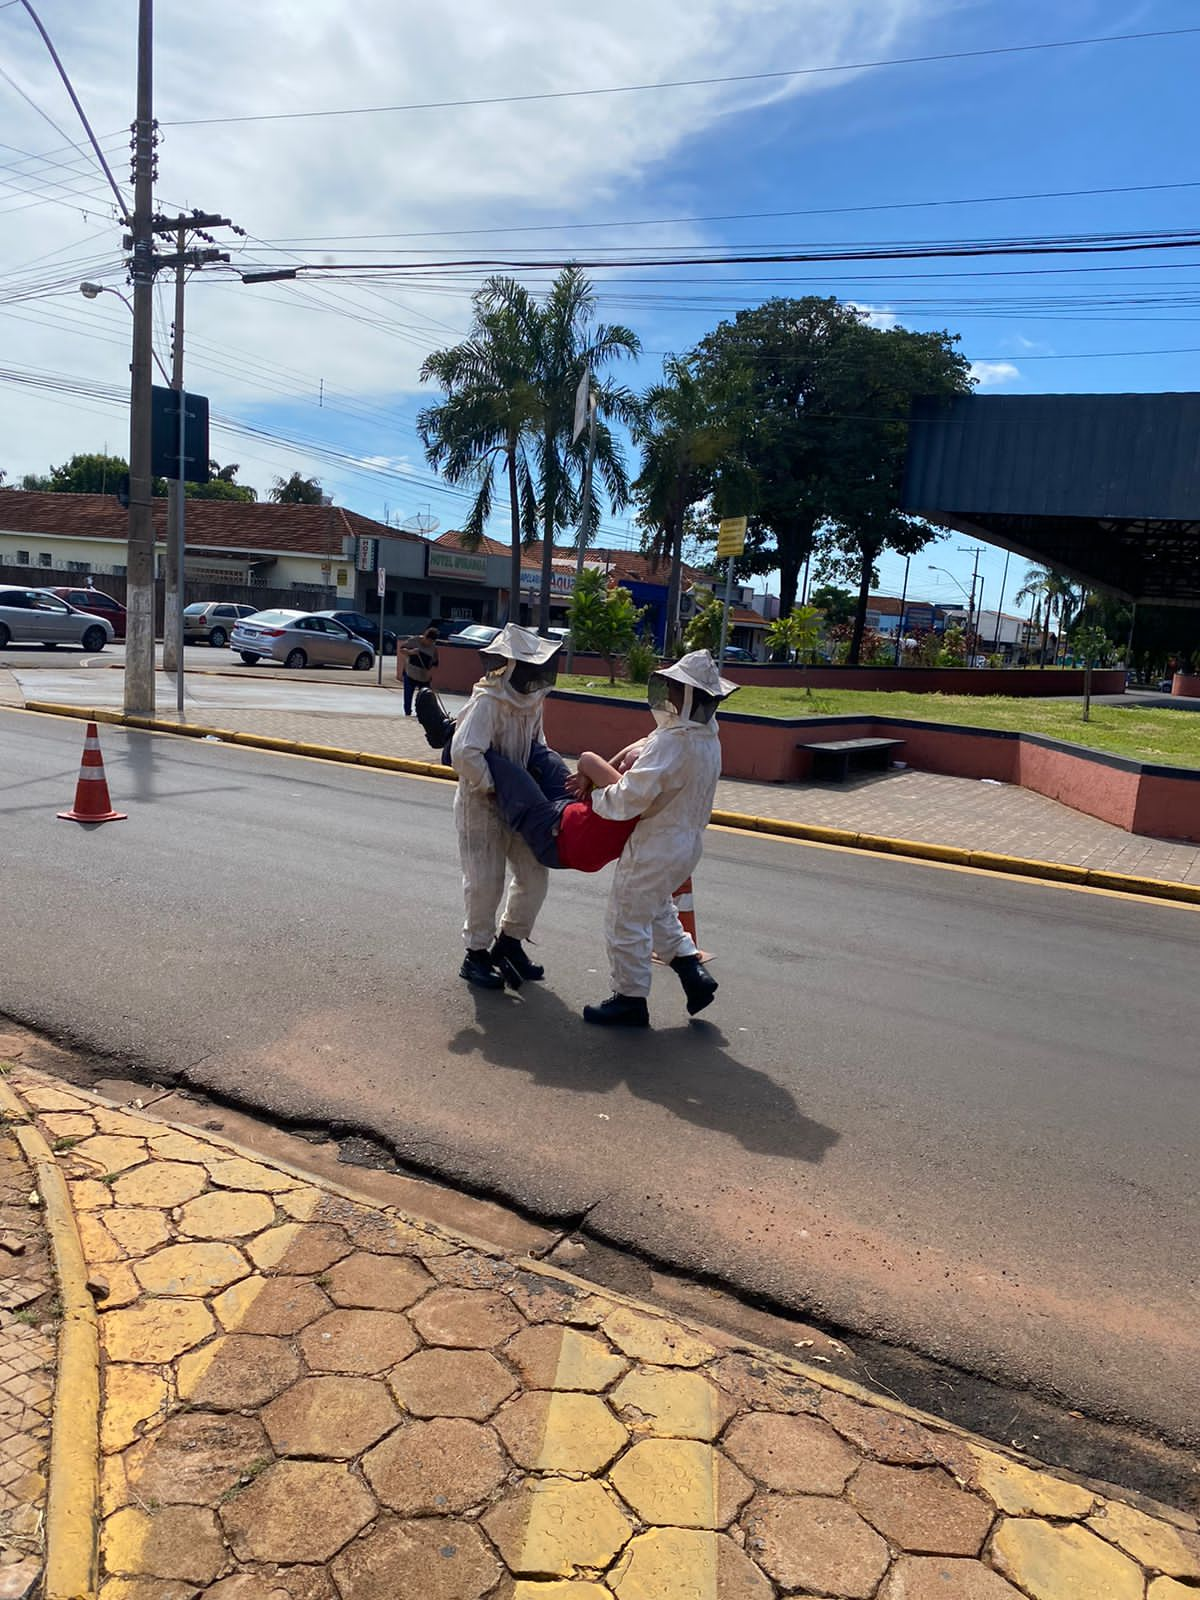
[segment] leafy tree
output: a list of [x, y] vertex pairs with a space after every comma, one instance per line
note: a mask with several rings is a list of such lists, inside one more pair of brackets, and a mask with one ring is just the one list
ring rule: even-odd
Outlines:
[[822, 613], [827, 626], [852, 620], [855, 614], [856, 604], [854, 594], [848, 589], [825, 583], [812, 589], [808, 595], [812, 606]]
[[644, 617], [648, 608], [636, 608], [629, 589], [616, 585], [608, 587], [605, 575], [599, 568], [585, 568], [577, 579], [568, 614], [573, 646], [578, 651], [598, 654], [606, 661], [610, 674], [610, 684], [615, 682], [617, 661], [626, 654], [637, 638], [637, 625]]
[[858, 578], [858, 601], [848, 660], [856, 664], [861, 656], [871, 585], [877, 581], [877, 561], [886, 549], [909, 557], [939, 535], [929, 524], [900, 510], [907, 457], [910, 412], [916, 396], [947, 397], [970, 390], [969, 363], [956, 349], [957, 337], [944, 332], [917, 333], [902, 327], [879, 331], [860, 321], [840, 341], [825, 378], [826, 393], [836, 420], [829, 428], [827, 453], [828, 489], [826, 501], [828, 524], [822, 540], [827, 555], [823, 568]]
[[[822, 614], [814, 605], [797, 606], [785, 617], [781, 616], [770, 624], [766, 632], [766, 643], [773, 653], [780, 653], [803, 666], [813, 659], [819, 644], [823, 621]], [[806, 694], [811, 696], [811, 685], [806, 682]]]
[[269, 497], [273, 502], [283, 504], [301, 504], [320, 505], [325, 500], [321, 482], [315, 478], [306, 478], [298, 471], [294, 471], [287, 479], [278, 476], [274, 481]]
[[422, 410], [416, 422], [429, 463], [452, 483], [468, 482], [477, 485], [475, 498], [463, 528], [463, 543], [472, 550], [480, 546], [493, 508], [496, 467], [502, 464], [509, 492], [511, 557], [509, 618], [519, 619], [522, 549], [537, 536], [537, 498], [527, 446], [538, 419], [538, 398], [531, 381], [535, 357], [538, 308], [526, 289], [510, 277], [489, 277], [473, 299], [473, 322], [464, 342], [431, 353], [421, 367], [421, 380], [438, 382], [447, 398]]
[[257, 501], [257, 493], [252, 487], [236, 483], [239, 463], [230, 463], [223, 466], [215, 460], [209, 460], [209, 482], [198, 484], [189, 482], [184, 486], [187, 499], [234, 501], [251, 503]]
[[715, 465], [727, 437], [710, 405], [705, 387], [689, 361], [672, 355], [664, 363], [664, 379], [646, 392], [632, 433], [642, 452], [641, 469], [632, 489], [644, 535], [642, 548], [655, 565], [665, 559], [669, 564], [665, 638], [669, 649], [678, 636], [684, 541], [694, 507], [712, 492]]
[[781, 610], [788, 613], [794, 605], [800, 569], [812, 550], [815, 537], [828, 512], [831, 429], [840, 425], [829, 384], [839, 348], [861, 326], [858, 312], [834, 299], [811, 296], [798, 299], [774, 298], [725, 322], [700, 342], [692, 357], [715, 410], [728, 430], [729, 440], [718, 465], [715, 503], [720, 514], [750, 516], [746, 552], [736, 567], [740, 577], [780, 569]]
[[581, 487], [587, 450], [586, 433], [572, 443], [576, 392], [585, 372], [590, 372], [597, 411], [595, 470], [615, 510], [628, 503], [629, 483], [621, 448], [610, 428], [610, 419], [632, 426], [638, 418], [638, 402], [628, 388], [599, 380], [599, 374], [612, 361], [639, 353], [641, 341], [626, 326], [594, 323], [596, 300], [593, 286], [579, 268], [569, 267], [558, 273], [532, 326], [534, 345], [531, 379], [536, 396], [537, 424], [532, 446], [536, 469], [543, 538], [539, 628], [545, 634], [549, 625], [554, 539], [560, 529], [581, 518], [583, 544], [591, 543], [599, 524], [598, 500], [593, 490], [588, 506], [583, 507]]
[[706, 649], [715, 655], [719, 648], [725, 611], [724, 602], [715, 595], [709, 595], [706, 601], [700, 605], [685, 629], [684, 641], [688, 650]]
[[60, 493], [93, 494], [114, 494], [121, 476], [128, 472], [128, 465], [124, 458], [102, 453], [77, 453], [60, 466], [52, 466], [47, 475], [28, 474], [23, 477], [21, 487], [26, 490]]
[[1085, 597], [1080, 609], [1082, 619], [1074, 628], [1071, 635], [1071, 645], [1074, 652], [1082, 657], [1084, 672], [1084, 690], [1082, 720], [1086, 722], [1090, 720], [1090, 710], [1092, 671], [1094, 666], [1104, 664], [1113, 650], [1112, 642], [1105, 631], [1095, 606]]

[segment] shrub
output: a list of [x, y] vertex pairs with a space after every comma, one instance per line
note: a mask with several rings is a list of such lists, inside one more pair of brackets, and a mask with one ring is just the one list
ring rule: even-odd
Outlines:
[[646, 684], [659, 665], [659, 657], [653, 644], [645, 638], [638, 638], [628, 649], [625, 663], [626, 677], [633, 683]]

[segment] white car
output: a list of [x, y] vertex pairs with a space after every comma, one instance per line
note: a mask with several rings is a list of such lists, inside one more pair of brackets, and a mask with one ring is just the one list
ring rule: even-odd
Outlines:
[[4, 585], [0, 587], [0, 650], [12, 643], [39, 643], [50, 650], [61, 644], [72, 644], [90, 652], [103, 650], [113, 637], [113, 626], [104, 618], [81, 610], [46, 590]]

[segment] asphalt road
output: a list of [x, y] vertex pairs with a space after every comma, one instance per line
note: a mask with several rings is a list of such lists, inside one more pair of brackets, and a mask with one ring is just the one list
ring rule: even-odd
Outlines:
[[341, 1122], [385, 1136], [406, 1160], [558, 1218], [586, 1217], [592, 1233], [859, 1331], [885, 1336], [991, 1376], [1027, 1382], [1096, 1416], [1133, 1421], [1193, 1446], [1200, 1436], [1200, 1290], [1197, 1285], [1200, 913], [712, 830], [697, 881], [698, 918], [722, 986], [709, 1023], [687, 1023], [673, 977], [656, 980], [653, 1033], [618, 1037], [585, 1029], [578, 1009], [608, 992], [600, 929], [608, 878], [556, 873], [539, 932], [549, 979], [519, 996], [476, 994], [457, 979], [459, 902], [448, 785], [103, 728], [110, 785], [129, 821], [89, 831], [54, 818], [73, 795], [81, 726], [0, 710], [0, 1012], [290, 1118]]

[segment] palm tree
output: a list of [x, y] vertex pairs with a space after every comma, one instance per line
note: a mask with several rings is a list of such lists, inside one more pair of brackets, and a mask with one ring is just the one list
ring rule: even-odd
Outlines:
[[487, 279], [473, 298], [473, 323], [465, 342], [432, 353], [421, 366], [421, 380], [438, 382], [448, 398], [421, 411], [416, 422], [430, 463], [451, 482], [474, 481], [479, 486], [463, 529], [466, 548], [479, 548], [493, 508], [496, 466], [502, 461], [509, 491], [511, 552], [509, 620], [519, 619], [522, 548], [536, 536], [537, 500], [525, 445], [540, 416], [539, 398], [531, 382], [537, 348], [538, 308], [525, 288], [511, 278], [497, 276]]
[[711, 491], [714, 464], [721, 448], [721, 436], [712, 418], [703, 383], [687, 361], [671, 355], [664, 363], [664, 381], [652, 386], [642, 397], [641, 412], [632, 432], [642, 451], [641, 470], [632, 490], [641, 508], [639, 518], [647, 530], [642, 547], [656, 565], [664, 559], [670, 563], [666, 612], [665, 647], [669, 651], [678, 637], [683, 545], [689, 510]]
[[[594, 493], [583, 508], [581, 488], [587, 449], [585, 438], [572, 442], [576, 390], [587, 372], [595, 378], [610, 361], [639, 353], [641, 341], [625, 325], [593, 324], [596, 300], [594, 288], [579, 268], [567, 267], [557, 275], [534, 323], [537, 347], [531, 375], [537, 396], [538, 424], [534, 443], [543, 537], [539, 632], [548, 633], [554, 538], [559, 529], [579, 518], [583, 545], [592, 541], [599, 524], [598, 502]], [[594, 472], [599, 474], [614, 510], [627, 503], [630, 487], [621, 449], [608, 424], [610, 418], [632, 426], [638, 417], [638, 400], [626, 387], [594, 381], [592, 388], [597, 410]]]
[[1080, 601], [1080, 594], [1069, 579], [1047, 567], [1032, 566], [1027, 569], [1023, 584], [1015, 597], [1015, 603], [1019, 605], [1026, 600], [1034, 601], [1042, 617], [1043, 631], [1039, 659], [1044, 666], [1047, 652], [1052, 621], [1056, 618], [1060, 619], [1060, 635], [1065, 632]]

